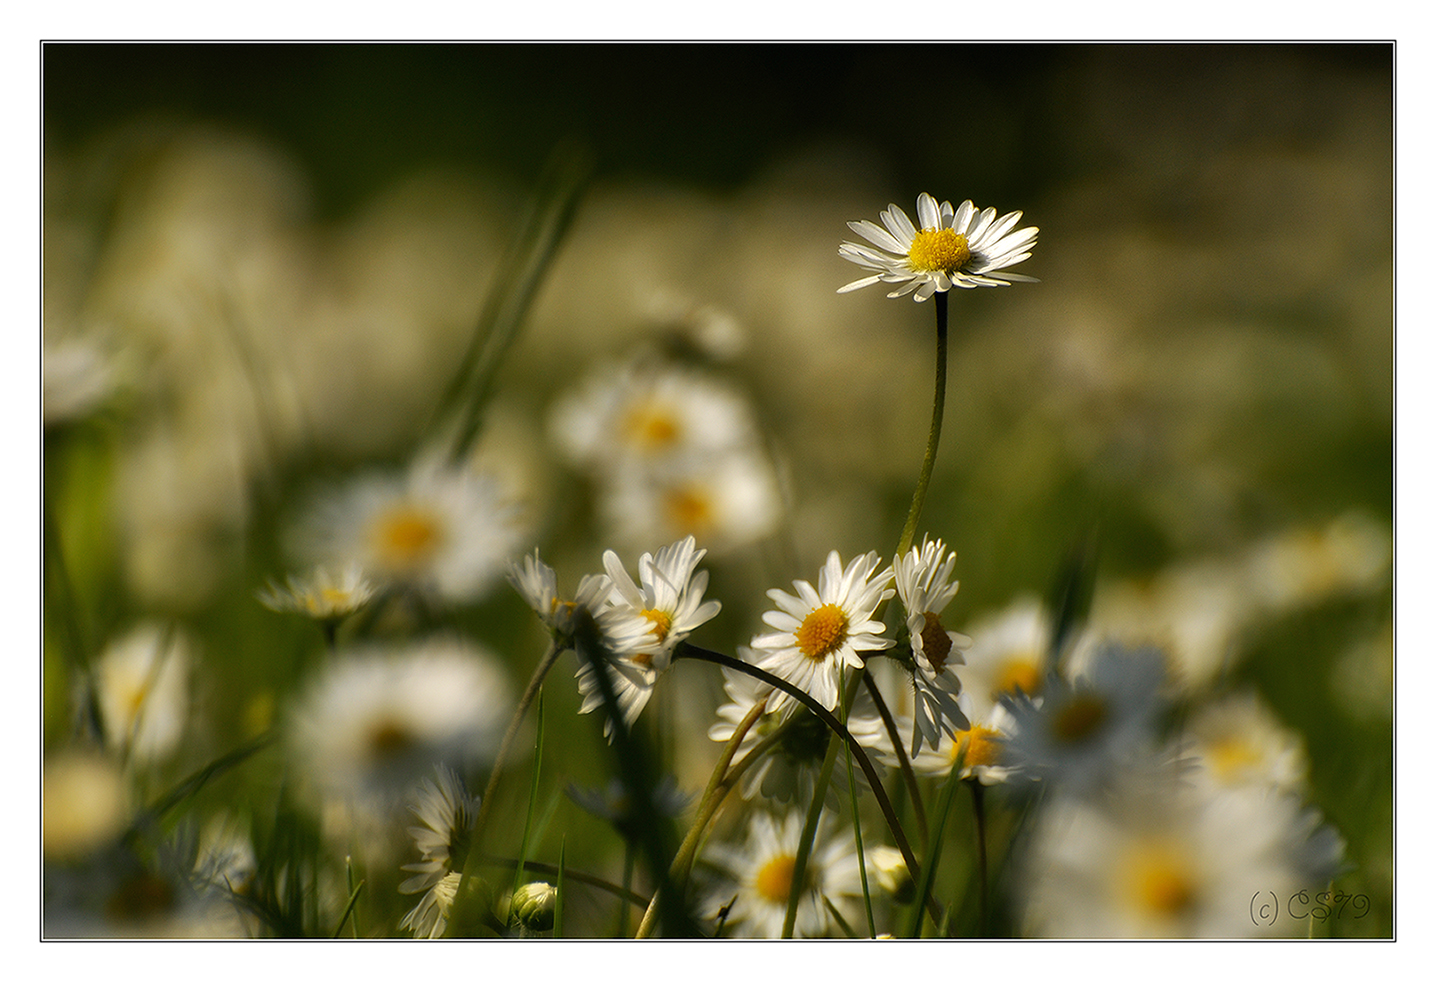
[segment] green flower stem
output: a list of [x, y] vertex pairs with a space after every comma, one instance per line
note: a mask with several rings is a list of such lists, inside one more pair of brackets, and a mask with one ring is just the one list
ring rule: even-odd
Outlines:
[[904, 782], [913, 804], [913, 809], [917, 819], [919, 834], [923, 848], [927, 846], [929, 838], [929, 829], [919, 787], [894, 719], [874, 680], [869, 672], [863, 671], [863, 680], [877, 708], [892, 741]]
[[914, 882], [919, 883], [919, 901], [915, 906], [909, 935], [912, 939], [920, 937], [921, 933], [923, 905], [928, 906], [934, 923], [941, 923], [940, 908], [933, 912], [931, 907], [937, 905], [930, 895], [940, 857], [942, 844], [942, 834], [960, 778], [960, 773], [965, 764], [965, 749], [954, 764], [944, 785], [939, 799], [932, 837], [925, 858], [924, 870], [920, 874], [915, 867], [909, 866]]
[[968, 781], [970, 786], [974, 813], [978, 867], [979, 889], [979, 928], [982, 937], [989, 936], [990, 924], [988, 910], [988, 880], [984, 798], [984, 787], [977, 778], [973, 777]]
[[835, 737], [830, 738], [817, 783], [804, 825], [791, 876], [788, 901], [781, 938], [790, 939], [794, 933], [797, 910], [805, 890], [802, 886], [806, 879], [807, 866], [816, 831], [825, 803], [826, 789], [829, 783], [839, 747], [839, 740]]
[[[726, 666], [760, 680], [789, 695], [811, 711], [833, 731], [834, 737], [843, 739], [854, 751], [854, 755], [883, 814], [893, 838], [914, 878], [920, 874], [921, 867], [902, 828], [879, 776], [861, 746], [842, 724], [827, 710], [804, 691], [750, 663], [715, 652], [684, 643], [674, 652], [674, 659], [685, 657]], [[826, 783], [818, 788], [817, 796], [825, 799]], [[933, 901], [934, 919], [940, 915], [940, 907]]]
[[[715, 814], [730, 787], [734, 785], [742, 772], [776, 742], [776, 732], [764, 740], [736, 766], [729, 769], [729, 764], [747, 733], [766, 709], [767, 698], [757, 702], [736, 728], [715, 768], [703, 797], [699, 803], [693, 824], [674, 857], [669, 876], [675, 888], [680, 888], [692, 865], [704, 830]], [[653, 896], [635, 935], [635, 939], [642, 939], [649, 935], [656, 921], [657, 897]]]
[[[860, 814], [857, 798], [857, 790], [850, 749], [844, 752], [847, 775], [849, 796], [853, 819], [853, 832], [865, 910], [868, 923], [868, 938], [875, 938], [876, 930], [866, 866]], [[844, 718], [850, 715], [850, 708], [844, 705]], [[852, 930], [844, 924], [844, 928], [850, 937]], [[864, 670], [863, 674], [866, 679], [868, 675]]]
[[[546, 675], [566, 648], [554, 642], [540, 661], [518, 705], [502, 740], [486, 787], [481, 800], [475, 823], [474, 838], [475, 844], [485, 823], [503, 768], [527, 711], [538, 694]], [[470, 874], [466, 866], [462, 873], [465, 878]]]
[[897, 551], [897, 555], [904, 555], [911, 547], [933, 470], [939, 442], [944, 411], [947, 364], [948, 308], [948, 294], [944, 291], [934, 294], [933, 298], [936, 308], [937, 330], [936, 372], [934, 393], [933, 410], [926, 450], [918, 481]]

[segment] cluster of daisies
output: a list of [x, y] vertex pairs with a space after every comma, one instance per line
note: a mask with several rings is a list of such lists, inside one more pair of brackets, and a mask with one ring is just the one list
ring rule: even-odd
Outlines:
[[[530, 544], [537, 534], [514, 488], [472, 456], [421, 451], [400, 471], [366, 473], [315, 497], [287, 541], [299, 572], [259, 593], [265, 606], [319, 623], [326, 646], [280, 703], [246, 708], [253, 732], [281, 731], [286, 783], [327, 847], [370, 870], [387, 870], [407, 908], [396, 929], [424, 939], [445, 936], [476, 854], [483, 804], [468, 781], [501, 770], [506, 733], [524, 710], [502, 657], [453, 627], [447, 612], [486, 601], [505, 578], [539, 618], [557, 654], [574, 652], [581, 713], [601, 713], [606, 737], [622, 745], [678, 658], [719, 662], [726, 701], [697, 722], [700, 739], [733, 775], [734, 797], [704, 796], [689, 904], [706, 936], [778, 937], [794, 910], [793, 936], [826, 937], [906, 930], [918, 902], [914, 871], [865, 802], [904, 779], [919, 812], [956, 780], [1028, 819], [1010, 849], [1015, 928], [1031, 936], [1270, 936], [1246, 911], [1249, 895], [1322, 885], [1340, 870], [1341, 842], [1304, 804], [1305, 750], [1254, 695], [1194, 696], [1161, 648], [1109, 641], [1098, 628], [1056, 644], [1041, 606], [1027, 600], [959, 634], [944, 618], [958, 591], [956, 553], [932, 537], [886, 560], [874, 550], [846, 561], [832, 550], [813, 579], [766, 591], [772, 607], [734, 659], [693, 642], [722, 610], [702, 562], [769, 537], [783, 520], [778, 480], [747, 398], [716, 374], [652, 352], [585, 380], [554, 405], [555, 447], [592, 482], [605, 538], [642, 551], [633, 567], [611, 548], [570, 593]], [[135, 813], [113, 759], [135, 768], [164, 762], [195, 734], [187, 694], [198, 657], [183, 631], [146, 623], [99, 655], [83, 710], [112, 754], [46, 761], [46, 852], [78, 854], [120, 836]], [[915, 224], [898, 206], [850, 227], [870, 244], [844, 243], [840, 255], [872, 272], [839, 292], [882, 282], [920, 302], [953, 289], [1004, 285], [1029, 279], [1005, 270], [1029, 257], [1038, 229], [1017, 227], [1022, 217], [921, 195]], [[217, 825], [159, 869], [120, 868], [104, 890], [76, 877], [70, 891], [102, 896], [186, 896], [195, 922], [213, 922], [216, 896], [239, 901], [221, 930], [257, 933], [264, 910], [317, 895], [343, 924], [353, 910], [356, 885], [319, 876], [274, 888], [244, 829]], [[528, 936], [553, 928], [556, 892], [550, 883], [517, 884], [485, 922]], [[599, 792], [569, 787], [573, 801], [608, 820], [630, 845], [646, 833], [621, 781]], [[652, 814], [677, 819], [696, 800], [668, 773], [653, 787]], [[1289, 545], [1251, 559], [1264, 571], [1311, 566]], [[861, 766], [830, 766], [833, 730], [841, 730]], [[79, 909], [59, 877], [57, 908]], [[84, 814], [61, 795], [86, 787]]]

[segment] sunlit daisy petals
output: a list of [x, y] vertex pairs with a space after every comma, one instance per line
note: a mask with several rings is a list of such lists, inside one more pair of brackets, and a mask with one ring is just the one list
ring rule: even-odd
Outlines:
[[895, 203], [879, 215], [885, 228], [867, 220], [848, 222], [848, 227], [877, 248], [853, 242], [842, 243], [839, 256], [876, 273], [838, 288], [843, 294], [879, 282], [898, 286], [887, 295], [894, 298], [911, 294], [918, 303], [954, 288], [994, 287], [1035, 280], [1028, 277], [999, 271], [1028, 259], [1039, 229], [1030, 227], [1014, 230], [1023, 214], [1017, 210], [998, 217], [994, 207], [978, 211], [970, 200], [955, 208], [948, 202], [939, 203], [925, 191], [917, 199], [918, 228]]
[[[791, 891], [796, 852], [804, 823], [804, 813], [799, 808], [780, 820], [764, 811], [754, 811], [744, 846], [710, 845], [706, 854], [725, 877], [708, 894], [704, 912], [713, 919], [737, 894], [726, 919], [732, 937], [780, 938]], [[829, 834], [829, 821], [819, 823], [801, 890], [793, 936], [802, 937], [824, 937], [840, 929], [828, 905], [829, 901], [849, 923], [854, 921], [862, 889], [861, 872], [850, 833]]]
[[[877, 606], [894, 593], [884, 588], [894, 575], [889, 569], [871, 578], [881, 560], [875, 552], [859, 557], [844, 568], [838, 552], [832, 551], [820, 572], [816, 590], [807, 581], [794, 581], [796, 596], [774, 588], [767, 594], [780, 609], [766, 612], [762, 620], [775, 631], [754, 638], [751, 647], [764, 652], [758, 665], [809, 693], [829, 710], [837, 705], [839, 673], [844, 666], [857, 669], [863, 665], [862, 652], [887, 650], [895, 641], [881, 636], [886, 626], [871, 618]], [[780, 691], [773, 694], [772, 706], [776, 711], [786, 705], [790, 697]]]

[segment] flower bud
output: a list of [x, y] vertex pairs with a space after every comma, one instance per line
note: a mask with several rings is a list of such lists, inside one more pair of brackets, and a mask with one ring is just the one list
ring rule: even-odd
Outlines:
[[903, 904], [910, 903], [915, 897], [916, 888], [904, 858], [898, 849], [887, 846], [879, 846], [871, 850], [870, 855], [879, 886], [898, 903]]
[[553, 928], [557, 889], [545, 882], [534, 882], [524, 885], [513, 893], [510, 907], [513, 918], [522, 926], [527, 929], [540, 932]]

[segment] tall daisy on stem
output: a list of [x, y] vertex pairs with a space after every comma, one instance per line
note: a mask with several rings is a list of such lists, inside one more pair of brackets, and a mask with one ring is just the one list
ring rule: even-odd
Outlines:
[[[904, 602], [911, 617], [908, 629], [921, 628], [914, 634], [918, 712], [914, 749], [919, 749], [922, 736], [935, 745], [945, 727], [942, 722], [960, 685], [945, 673], [945, 656], [940, 665], [929, 659], [942, 646], [946, 655], [958, 636], [945, 632], [939, 620], [927, 621], [926, 613], [937, 614], [950, 598], [946, 583], [951, 568], [938, 569], [942, 558], [929, 543], [909, 557], [939, 445], [945, 400], [948, 334], [947, 293], [953, 288], [995, 287], [1036, 280], [1005, 269], [1029, 258], [1038, 234], [1037, 227], [1016, 228], [1023, 214], [1018, 210], [998, 217], [994, 207], [978, 211], [970, 199], [957, 208], [924, 192], [917, 197], [918, 226], [894, 203], [880, 214], [882, 225], [866, 220], [847, 223], [867, 244], [843, 242], [838, 255], [873, 272], [838, 289], [841, 294], [881, 282], [897, 286], [888, 296], [894, 298], [910, 294], [917, 303], [936, 296], [936, 362], [933, 408], [926, 449], [914, 494], [896, 551]], [[980, 784], [974, 784], [974, 805], [979, 826], [982, 820]], [[937, 856], [935, 849], [926, 862], [929, 887]], [[950, 790], [943, 795], [942, 815], [950, 802]], [[805, 847], [811, 840], [809, 827], [802, 843]], [[930, 652], [924, 641], [935, 641]], [[799, 850], [799, 865], [807, 855]], [[915, 612], [924, 614], [919, 625]]]
[[918, 228], [895, 203], [879, 215], [885, 228], [867, 220], [847, 223], [851, 229], [873, 245], [849, 242], [840, 245], [838, 255], [875, 273], [839, 288], [840, 294], [880, 282], [899, 285], [888, 297], [911, 295], [919, 303], [936, 295], [937, 359], [933, 414], [926, 452], [914, 497], [897, 551], [903, 555], [910, 548], [933, 467], [940, 434], [945, 395], [947, 348], [947, 292], [954, 287], [966, 289], [1036, 281], [1030, 277], [1001, 270], [1027, 259], [1038, 235], [1036, 226], [1014, 230], [1023, 212], [1011, 212], [998, 218], [993, 207], [978, 212], [970, 199], [954, 210], [950, 202], [939, 203], [925, 191], [917, 198]]

